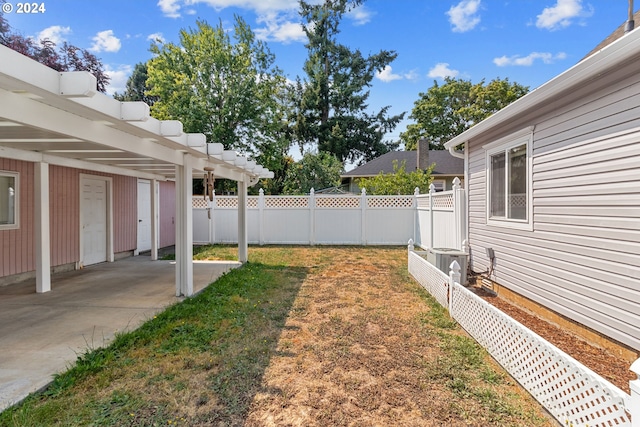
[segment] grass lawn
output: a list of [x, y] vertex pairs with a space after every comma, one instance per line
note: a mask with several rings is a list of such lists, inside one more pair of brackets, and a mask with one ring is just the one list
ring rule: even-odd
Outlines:
[[[449, 318], [447, 313], [406, 273], [406, 248], [346, 247], [249, 247], [249, 264], [230, 272], [197, 295], [171, 307], [132, 332], [118, 336], [109, 347], [84, 353], [70, 370], [58, 376], [46, 391], [29, 396], [23, 403], [0, 414], [1, 426], [163, 426], [172, 425], [195, 426], [342, 426], [414, 426], [467, 425], [555, 426], [530, 396], [517, 385], [492, 359]], [[236, 247], [216, 246], [198, 248], [197, 259], [234, 259]]]

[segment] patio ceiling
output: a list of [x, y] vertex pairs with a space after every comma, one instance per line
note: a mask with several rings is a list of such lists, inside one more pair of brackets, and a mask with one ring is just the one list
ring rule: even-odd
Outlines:
[[213, 168], [215, 177], [253, 183], [259, 178], [271, 178], [273, 173], [252, 161], [233, 152], [224, 150], [221, 144], [207, 143], [204, 134], [184, 133], [180, 121], [160, 121], [149, 116], [149, 106], [141, 102], [121, 102], [96, 91], [96, 78], [87, 72], [58, 72], [34, 61], [4, 46], [0, 46], [0, 156], [32, 161], [39, 161], [73, 167], [159, 180], [175, 180], [176, 166], [185, 165], [185, 155], [190, 155], [194, 173], [201, 172], [206, 168]]

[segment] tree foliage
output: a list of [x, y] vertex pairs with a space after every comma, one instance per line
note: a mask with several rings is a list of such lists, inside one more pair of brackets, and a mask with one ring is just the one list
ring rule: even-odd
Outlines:
[[357, 181], [360, 188], [366, 189], [367, 193], [373, 195], [413, 195], [416, 187], [421, 193], [428, 193], [432, 179], [431, 174], [432, 170], [432, 166], [425, 170], [417, 169], [411, 172], [407, 172], [405, 168], [405, 162], [399, 165], [397, 160], [394, 160], [393, 165], [394, 172], [385, 174], [384, 171], [371, 178], [362, 178]]
[[410, 116], [416, 123], [407, 126], [407, 130], [400, 135], [407, 150], [415, 150], [419, 139], [424, 138], [430, 140], [430, 149], [443, 149], [443, 144], [511, 103], [527, 93], [529, 88], [516, 83], [512, 83], [507, 79], [495, 79], [486, 84], [484, 80], [476, 84], [468, 80], [450, 78], [446, 78], [444, 84], [440, 85], [436, 82], [426, 93], [420, 93]]
[[258, 162], [271, 169], [273, 165], [271, 158], [281, 162], [290, 144], [286, 131], [286, 93], [285, 80], [281, 72], [274, 64], [274, 56], [263, 42], [257, 40], [249, 27], [240, 17], [236, 16], [232, 38], [220, 22], [216, 28], [200, 20], [196, 29], [180, 30], [180, 45], [170, 43], [152, 46], [152, 52], [156, 55], [147, 64], [149, 90], [146, 95], [158, 97], [152, 107], [152, 114], [159, 119], [172, 119], [182, 121], [186, 132], [200, 132], [206, 135], [208, 141], [222, 143], [226, 149], [232, 149], [254, 156]]
[[307, 146], [316, 147], [319, 151], [332, 153], [342, 162], [367, 161], [387, 152], [398, 144], [383, 141], [384, 135], [395, 128], [404, 115], [388, 116], [389, 107], [385, 107], [376, 113], [367, 112], [367, 101], [372, 80], [376, 71], [381, 71], [397, 57], [395, 52], [383, 50], [376, 54], [366, 57], [358, 50], [352, 50], [337, 42], [341, 17], [352, 8], [360, 6], [363, 0], [326, 0], [319, 4], [300, 0], [301, 15], [306, 23], [303, 27], [308, 39], [308, 57], [304, 66], [306, 80], [297, 80], [297, 89], [299, 98], [295, 126], [295, 135], [302, 151]]
[[158, 99], [158, 97], [148, 95], [149, 88], [147, 83], [148, 75], [146, 63], [139, 63], [135, 65], [133, 72], [126, 82], [126, 89], [123, 94], [115, 93], [113, 98], [123, 101], [141, 101], [146, 103], [151, 107]]
[[0, 43], [53, 69], [60, 72], [71, 71], [88, 71], [96, 77], [97, 83], [97, 90], [101, 92], [105, 92], [110, 80], [104, 69], [102, 62], [94, 55], [86, 50], [64, 42], [62, 46], [58, 48], [55, 43], [47, 39], [38, 42], [32, 38], [24, 36], [14, 31], [0, 12]]
[[313, 153], [307, 152], [303, 158], [289, 167], [285, 181], [283, 190], [284, 194], [308, 194], [312, 188], [318, 190], [340, 185], [340, 176], [343, 171], [343, 164], [336, 157], [331, 154], [326, 152]]

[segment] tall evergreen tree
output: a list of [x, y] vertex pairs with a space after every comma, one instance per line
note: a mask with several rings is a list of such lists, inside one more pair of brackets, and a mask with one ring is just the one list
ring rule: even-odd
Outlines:
[[300, 95], [294, 133], [302, 150], [308, 145], [317, 146], [318, 151], [331, 153], [341, 161], [355, 162], [368, 161], [396, 147], [396, 143], [383, 141], [384, 135], [395, 128], [404, 115], [388, 116], [388, 106], [375, 113], [366, 112], [371, 82], [377, 70], [381, 71], [397, 57], [396, 52], [383, 50], [376, 54], [366, 57], [358, 50], [353, 50], [337, 42], [340, 20], [346, 12], [362, 4], [362, 0], [325, 0], [321, 5], [300, 0], [301, 15], [306, 23], [302, 26], [308, 38], [308, 57], [304, 66], [306, 81], [297, 80], [297, 89]]
[[113, 98], [123, 101], [141, 101], [146, 103], [151, 107], [159, 97], [147, 95], [149, 89], [147, 82], [148, 75], [146, 63], [139, 63], [135, 65], [133, 72], [126, 82], [126, 89], [123, 94], [115, 93]]

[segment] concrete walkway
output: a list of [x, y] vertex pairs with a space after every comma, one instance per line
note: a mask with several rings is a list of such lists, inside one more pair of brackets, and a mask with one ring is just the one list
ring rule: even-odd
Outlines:
[[[53, 374], [67, 369], [86, 349], [99, 347], [109, 343], [117, 332], [132, 330], [164, 308], [183, 299], [175, 296], [175, 263], [171, 261], [151, 261], [149, 256], [137, 256], [110, 263], [97, 264], [81, 270], [58, 274], [52, 277], [52, 292], [35, 294], [35, 280], [0, 288], [0, 411], [23, 399], [30, 393], [46, 386], [52, 379]], [[240, 265], [236, 262], [194, 262], [194, 292], [200, 291], [224, 273]]]

